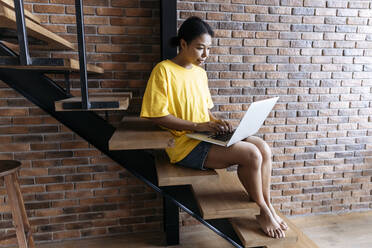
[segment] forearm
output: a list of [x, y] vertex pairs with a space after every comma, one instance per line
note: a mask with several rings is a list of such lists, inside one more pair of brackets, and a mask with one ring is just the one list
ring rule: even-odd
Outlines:
[[167, 128], [176, 130], [193, 131], [197, 131], [198, 129], [198, 124], [193, 122], [181, 119], [176, 117], [172, 115], [168, 115], [166, 116], [160, 117], [156, 117], [148, 118], [156, 124]]
[[210, 121], [218, 121], [218, 117], [217, 119], [210, 110], [208, 110], [209, 112]]

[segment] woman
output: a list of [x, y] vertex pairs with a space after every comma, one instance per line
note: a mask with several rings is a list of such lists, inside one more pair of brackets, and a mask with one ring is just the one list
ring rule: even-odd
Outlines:
[[210, 111], [213, 105], [208, 86], [208, 80], [205, 70], [200, 67], [208, 57], [214, 33], [208, 24], [197, 17], [190, 17], [181, 25], [177, 37], [173, 38], [171, 44], [180, 48], [177, 56], [170, 60], [163, 61], [156, 65], [152, 72], [144, 95], [141, 113], [141, 117], [148, 118], [157, 124], [168, 129], [175, 136], [175, 146], [166, 150], [172, 163], [196, 169], [219, 169], [226, 168], [232, 165], [238, 164], [238, 176], [242, 184], [249, 194], [252, 200], [256, 202], [260, 208], [260, 215], [255, 217], [263, 231], [272, 238], [281, 238], [285, 237], [284, 231], [288, 228], [287, 224], [278, 216], [270, 202], [271, 154], [269, 145], [258, 137], [250, 137], [227, 148], [188, 138], [185, 133], [194, 131], [201, 132], [214, 132], [218, 133], [232, 131], [231, 123], [217, 119]]

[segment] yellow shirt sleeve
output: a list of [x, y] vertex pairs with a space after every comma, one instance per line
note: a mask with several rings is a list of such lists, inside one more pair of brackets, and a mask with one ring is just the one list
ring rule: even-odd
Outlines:
[[169, 115], [168, 106], [169, 105], [168, 98], [168, 89], [165, 69], [158, 65], [153, 69], [153, 70], [148, 81], [146, 89], [144, 94], [140, 117], [160, 117], [164, 116]]

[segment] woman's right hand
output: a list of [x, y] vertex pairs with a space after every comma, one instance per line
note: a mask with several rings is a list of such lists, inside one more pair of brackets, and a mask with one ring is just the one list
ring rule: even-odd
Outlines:
[[200, 132], [207, 132], [218, 133], [222, 133], [231, 131], [231, 127], [230, 126], [227, 122], [223, 121], [211, 121], [207, 122], [201, 123], [196, 123], [196, 126], [195, 131]]

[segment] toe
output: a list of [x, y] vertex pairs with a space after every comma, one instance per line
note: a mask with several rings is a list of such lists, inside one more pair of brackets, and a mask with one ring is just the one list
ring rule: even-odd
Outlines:
[[279, 229], [281, 234], [281, 238], [285, 238], [285, 232], [283, 230]]
[[276, 229], [275, 232], [276, 234], [276, 238], [279, 238], [277, 239], [282, 238], [282, 235], [279, 229]]
[[274, 238], [275, 238], [276, 235], [274, 231], [270, 229], [269, 231], [268, 229], [268, 233], [269, 237]]
[[280, 225], [283, 230], [287, 230], [288, 228], [288, 226], [283, 220], [280, 224]]

